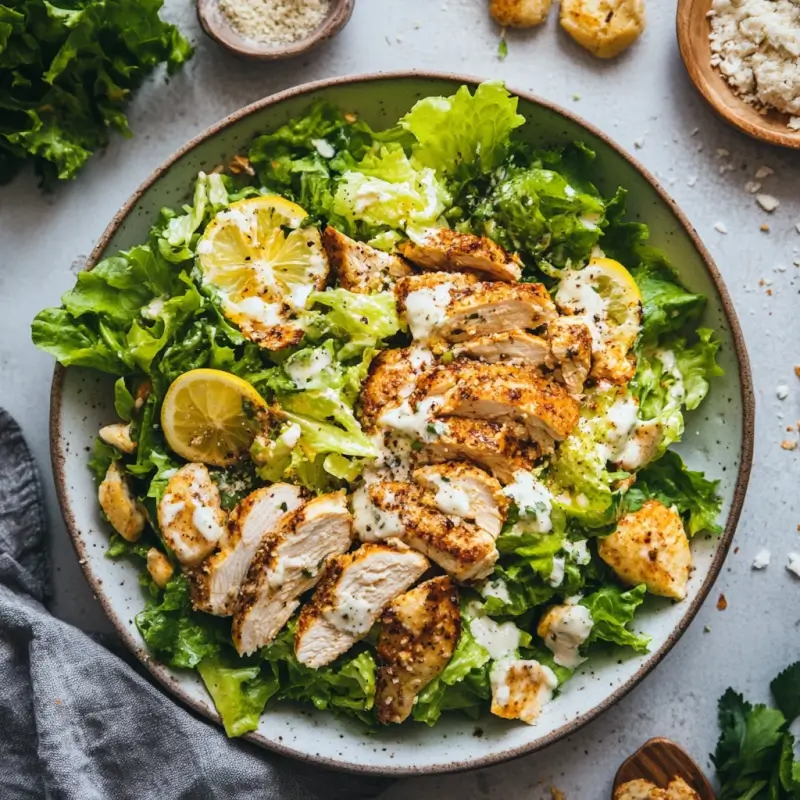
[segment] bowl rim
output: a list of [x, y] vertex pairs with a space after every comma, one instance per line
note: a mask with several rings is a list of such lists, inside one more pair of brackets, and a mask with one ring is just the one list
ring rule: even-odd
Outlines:
[[[623, 698], [658, 665], [686, 631], [713, 587], [729, 550], [741, 513], [751, 472], [754, 442], [755, 400], [749, 359], [744, 338], [735, 308], [719, 271], [692, 224], [651, 173], [603, 132], [577, 115], [529, 92], [506, 87], [511, 94], [552, 111], [583, 127], [610, 147], [645, 178], [692, 240], [719, 295], [733, 342], [740, 378], [740, 396], [742, 404], [742, 440], [739, 465], [729, 517], [706, 576], [680, 623], [632, 676], [600, 702], [555, 730], [529, 743], [467, 761], [458, 761], [421, 767], [373, 766], [367, 763], [349, 763], [303, 751], [266, 738], [255, 730], [242, 738], [279, 754], [342, 772], [392, 776], [452, 773], [491, 766], [539, 751], [576, 732]], [[50, 404], [50, 436], [51, 458], [58, 500], [66, 526], [81, 567], [94, 595], [125, 644], [159, 683], [184, 705], [219, 725], [220, 717], [187, 693], [165, 665], [156, 662], [128, 631], [111, 606], [102, 585], [91, 573], [84, 544], [71, 507], [65, 471], [65, 456], [59, 445], [61, 430], [61, 400], [66, 368], [56, 365], [52, 382]], [[155, 169], [136, 190], [112, 219], [87, 259], [86, 270], [95, 266], [118, 229], [144, 193], [183, 155], [238, 121], [275, 104], [331, 87], [378, 81], [411, 79], [436, 80], [476, 87], [483, 79], [470, 75], [422, 70], [399, 70], [338, 77], [311, 82], [276, 93], [250, 104], [227, 116], [193, 138]]]

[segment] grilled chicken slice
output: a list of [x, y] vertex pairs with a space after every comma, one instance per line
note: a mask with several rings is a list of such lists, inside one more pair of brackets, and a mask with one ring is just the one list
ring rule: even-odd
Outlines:
[[542, 366], [546, 364], [550, 351], [550, 344], [543, 338], [529, 333], [523, 330], [513, 330], [490, 334], [466, 341], [453, 348], [453, 353], [456, 357], [463, 356], [480, 360], [490, 363], [522, 363], [531, 366]]
[[146, 521], [144, 510], [131, 491], [129, 484], [122, 469], [117, 462], [113, 461], [110, 465], [103, 480], [98, 487], [98, 498], [101, 508], [112, 527], [126, 540], [132, 542], [138, 540], [144, 528]]
[[598, 554], [609, 565], [624, 584], [631, 586], [644, 583], [650, 593], [679, 600], [685, 599], [688, 579], [692, 568], [692, 554], [680, 515], [674, 507], [668, 508], [657, 500], [648, 500], [637, 510], [624, 515], [618, 522], [616, 531], [598, 541]]
[[524, 426], [529, 437], [543, 446], [548, 446], [552, 440], [561, 441], [572, 431], [579, 419], [579, 404], [561, 385], [542, 376], [538, 370], [527, 366], [498, 364], [478, 364], [470, 370], [457, 370], [457, 384], [447, 391], [437, 410], [438, 415], [449, 415], [490, 420], [516, 420]]
[[146, 557], [146, 566], [152, 580], [161, 589], [165, 588], [167, 584], [174, 574], [174, 569], [167, 556], [155, 547], [151, 547], [148, 551]]
[[506, 719], [520, 719], [529, 724], [536, 720], [544, 706], [551, 700], [558, 681], [552, 670], [535, 660], [508, 660], [495, 663], [490, 676], [492, 691], [491, 713]]
[[[426, 555], [446, 572], [461, 582], [475, 580], [485, 577], [491, 572], [498, 557], [498, 552], [492, 535], [470, 523], [448, 515], [428, 505], [424, 490], [416, 485], [398, 481], [383, 481], [369, 486], [369, 499], [377, 511], [376, 518], [380, 519], [382, 515], [390, 515], [402, 540]], [[366, 538], [382, 538], [385, 530], [375, 526]]]
[[592, 365], [592, 335], [587, 325], [579, 319], [561, 315], [549, 325], [547, 333], [550, 345], [550, 351], [546, 362], [549, 369], [558, 369], [563, 382], [570, 394], [580, 394], [589, 375]]
[[392, 289], [398, 279], [413, 272], [410, 265], [398, 256], [375, 249], [364, 243], [353, 240], [329, 225], [323, 232], [322, 240], [329, 262], [337, 274], [339, 282], [343, 288], [356, 293], [372, 294]]
[[317, 669], [333, 661], [366, 635], [391, 600], [408, 589], [429, 567], [429, 562], [424, 556], [394, 538], [383, 542], [364, 544], [356, 551], [330, 559], [312, 600], [302, 608], [298, 621], [295, 642], [295, 653], [299, 662], [309, 667]]
[[131, 439], [131, 423], [116, 423], [104, 427], [99, 430], [99, 437], [108, 444], [127, 454], [131, 454], [135, 452], [138, 444]]
[[509, 253], [488, 238], [458, 232], [448, 229], [430, 229], [413, 241], [407, 241], [398, 248], [407, 259], [423, 269], [456, 272], [466, 271], [480, 273], [485, 279], [513, 282], [519, 281], [522, 271], [522, 263], [517, 255]]
[[480, 468], [468, 464], [451, 462], [442, 464], [429, 465], [416, 469], [413, 474], [414, 481], [430, 493], [432, 502], [442, 513], [455, 515], [467, 520], [474, 521], [476, 525], [496, 539], [501, 532], [509, 502], [503, 491], [499, 481]]
[[238, 504], [229, 517], [226, 540], [220, 550], [207, 558], [192, 576], [192, 599], [195, 608], [218, 616], [227, 616], [233, 613], [233, 607], [254, 555], [263, 539], [275, 534], [283, 519], [303, 505], [303, 493], [300, 487], [284, 483], [278, 483], [271, 486], [261, 488], [251, 493]]
[[445, 319], [436, 326], [432, 334], [449, 342], [461, 342], [482, 336], [522, 329], [535, 329], [556, 319], [557, 312], [548, 292], [541, 284], [511, 284], [482, 282], [453, 292], [444, 314]]
[[179, 469], [169, 481], [158, 507], [158, 521], [162, 537], [183, 566], [196, 567], [214, 550], [225, 535], [226, 515], [221, 505], [220, 494], [205, 465], [192, 462]]
[[370, 373], [362, 387], [360, 395], [360, 417], [365, 428], [371, 429], [379, 416], [387, 410], [398, 406], [414, 391], [418, 377], [431, 367], [435, 359], [430, 351], [420, 346], [401, 349], [385, 350], [378, 354], [370, 366]]
[[234, 606], [232, 633], [233, 642], [240, 655], [250, 654], [271, 642], [293, 614], [299, 603], [299, 596], [315, 586], [322, 576], [324, 566], [328, 558], [345, 552], [352, 542], [352, 518], [347, 508], [344, 491], [318, 496], [284, 518], [275, 534], [262, 541], [252, 559], [245, 581]]
[[406, 321], [414, 340], [421, 341], [440, 338], [436, 333], [438, 327], [446, 321], [446, 311], [452, 300], [454, 293], [479, 282], [474, 275], [461, 273], [433, 272], [425, 274], [408, 276], [399, 280], [395, 288], [395, 295], [398, 312]]
[[377, 678], [375, 704], [379, 721], [384, 724], [401, 723], [410, 715], [415, 700], [420, 691], [442, 672], [452, 656], [460, 636], [461, 622], [457, 588], [451, 578], [440, 575], [397, 597], [385, 610], [380, 618], [381, 630], [377, 643], [377, 652], [380, 665]]
[[503, 483], [513, 482], [515, 472], [521, 469], [530, 470], [542, 454], [537, 445], [520, 444], [510, 433], [507, 426], [501, 423], [468, 418], [450, 417], [438, 417], [437, 429], [438, 436], [426, 443], [419, 453], [420, 461], [430, 463], [467, 460], [484, 467]]

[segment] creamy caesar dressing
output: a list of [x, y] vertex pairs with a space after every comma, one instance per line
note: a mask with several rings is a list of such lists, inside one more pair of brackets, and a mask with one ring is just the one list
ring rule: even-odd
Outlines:
[[436, 493], [434, 497], [434, 503], [439, 510], [448, 515], [452, 514], [463, 518], [468, 516], [470, 512], [470, 497], [468, 492], [462, 488], [455, 482], [444, 479], [441, 475], [432, 474], [426, 479], [436, 487]]
[[553, 607], [547, 614], [547, 631], [544, 637], [545, 644], [553, 654], [555, 663], [570, 669], [575, 669], [587, 659], [578, 653], [580, 648], [590, 636], [593, 626], [593, 621], [589, 609], [584, 606], [574, 604]]
[[558, 679], [552, 670], [535, 660], [522, 660], [509, 658], [493, 664], [490, 675], [493, 711], [513, 711], [507, 716], [516, 716], [531, 725], [541, 712], [542, 708], [552, 700], [554, 692], [558, 685]]
[[366, 634], [372, 626], [374, 619], [374, 611], [371, 604], [360, 596], [347, 592], [338, 594], [336, 607], [327, 609], [323, 613], [323, 618], [338, 630], [353, 635], [360, 636]]
[[565, 556], [555, 556], [553, 559], [553, 566], [547, 580], [550, 586], [555, 587], [559, 587], [563, 582], [565, 576], [566, 558]]
[[607, 305], [604, 299], [594, 287], [594, 281], [597, 276], [595, 271], [590, 265], [581, 270], [569, 270], [563, 277], [558, 286], [556, 296], [559, 306], [567, 309], [588, 326], [592, 336], [592, 348], [593, 352], [604, 349], [606, 342], [608, 315]]
[[287, 579], [295, 577], [299, 573], [304, 573], [306, 577], [310, 578], [315, 576], [317, 571], [317, 564], [308, 564], [308, 557], [303, 555], [291, 557], [282, 555], [279, 547], [276, 557], [270, 565], [267, 576], [267, 583], [271, 590], [274, 591], [286, 583]]
[[512, 602], [506, 582], [501, 577], [493, 580], [488, 579], [479, 587], [479, 591], [482, 597], [486, 598], [493, 597], [508, 605]]
[[682, 373], [679, 368], [677, 363], [677, 359], [673, 351], [664, 349], [655, 351], [655, 356], [661, 361], [664, 373], [673, 379], [667, 386], [667, 395], [672, 405], [678, 407], [684, 402], [686, 395], [686, 391]]
[[184, 509], [186, 505], [185, 501], [178, 501], [174, 502], [171, 500], [172, 495], [164, 495], [159, 507], [159, 514], [162, 527], [169, 526]]
[[[354, 529], [362, 542], [374, 541], [402, 535], [405, 529], [398, 513], [392, 510], [385, 510], [377, 507], [372, 501], [369, 495], [369, 484], [365, 483], [354, 492], [351, 499]], [[383, 493], [387, 501], [391, 503], [393, 498], [388, 490]]]
[[154, 321], [159, 319], [164, 309], [165, 303], [168, 298], [165, 296], [159, 296], [150, 301], [145, 307], [141, 309], [141, 315], [146, 319]]
[[214, 510], [204, 505], [196, 505], [192, 514], [192, 522], [194, 527], [207, 542], [217, 542], [223, 534], [223, 528], [219, 523], [217, 515]]
[[430, 338], [435, 329], [446, 320], [446, 310], [451, 301], [454, 284], [446, 282], [430, 288], [424, 288], [413, 291], [408, 294], [405, 301], [405, 315], [412, 337], [416, 340], [426, 340]]
[[609, 427], [604, 441], [597, 445], [598, 452], [604, 461], [610, 461], [617, 464], [623, 469], [632, 471], [640, 468], [652, 458], [656, 451], [661, 438], [661, 426], [656, 420], [641, 420], [638, 415], [639, 408], [637, 400], [631, 394], [624, 394], [617, 398], [606, 413], [605, 419]]
[[329, 159], [334, 157], [336, 151], [329, 141], [323, 138], [310, 139], [312, 145], [323, 158], [327, 158]]
[[287, 359], [283, 366], [284, 370], [298, 389], [302, 390], [308, 388], [320, 374], [332, 364], [333, 356], [328, 348], [317, 348], [308, 353], [299, 353]]
[[237, 317], [243, 317], [260, 325], [271, 326], [282, 324], [286, 321], [281, 303], [269, 302], [258, 296], [245, 297], [237, 301], [232, 300], [227, 293], [219, 291], [225, 313], [235, 321]]
[[532, 473], [524, 470], [519, 470], [514, 473], [514, 481], [503, 489], [503, 493], [515, 503], [519, 511], [520, 518], [525, 520], [525, 528], [530, 531], [544, 533], [552, 532], [552, 522], [551, 517], [553, 496], [546, 486], [535, 478]]
[[417, 404], [416, 409], [412, 409], [410, 401], [406, 399], [400, 405], [385, 412], [378, 418], [378, 423], [398, 431], [414, 439], [425, 442], [434, 441], [439, 434], [433, 417], [436, 409], [442, 404], [443, 400], [441, 396], [433, 395], [424, 399]]
[[275, 442], [280, 442], [285, 445], [288, 449], [293, 449], [299, 441], [302, 435], [302, 428], [296, 423], [291, 423], [283, 429]]
[[475, 639], [489, 654], [492, 659], [497, 660], [509, 655], [516, 655], [520, 640], [520, 629], [512, 622], [499, 623], [487, 616], [478, 616], [469, 621], [470, 631]]

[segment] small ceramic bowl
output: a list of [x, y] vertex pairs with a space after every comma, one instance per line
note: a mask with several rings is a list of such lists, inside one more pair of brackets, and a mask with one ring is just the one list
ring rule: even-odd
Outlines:
[[789, 116], [774, 110], [763, 113], [739, 97], [731, 88], [718, 70], [710, 64], [711, 52], [709, 39], [710, 25], [708, 14], [713, 0], [679, 0], [677, 14], [677, 36], [681, 56], [691, 79], [697, 89], [709, 104], [723, 119], [749, 136], [768, 143], [793, 148], [800, 148], [800, 131], [794, 131], [787, 127]]
[[336, 35], [349, 20], [352, 14], [355, 0], [331, 0], [330, 7], [327, 15], [318, 27], [306, 38], [287, 44], [277, 44], [260, 42], [245, 37], [235, 29], [220, 8], [220, 0], [197, 0], [197, 12], [199, 21], [205, 32], [222, 46], [238, 55], [250, 58], [265, 60], [276, 60], [305, 54]]

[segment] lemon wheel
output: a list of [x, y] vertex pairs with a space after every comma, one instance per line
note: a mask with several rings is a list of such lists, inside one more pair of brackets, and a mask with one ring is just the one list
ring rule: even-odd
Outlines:
[[639, 334], [642, 320], [642, 297], [638, 286], [629, 271], [620, 263], [611, 258], [593, 258], [587, 266], [580, 270], [570, 269], [562, 277], [555, 296], [556, 302], [561, 311], [584, 319], [592, 334], [593, 344], [593, 361], [592, 374], [595, 379], [606, 380], [616, 383], [626, 383], [633, 375], [635, 364], [631, 352]]
[[212, 369], [196, 369], [179, 376], [169, 387], [162, 406], [161, 423], [168, 444], [172, 450], [185, 459], [221, 467], [231, 465], [249, 452], [253, 440], [266, 421], [268, 413], [265, 401], [252, 386], [242, 379], [229, 373]]
[[225, 315], [250, 339], [269, 349], [278, 349], [297, 343], [303, 334], [296, 317], [306, 306], [312, 292], [324, 285], [329, 269], [318, 228], [302, 225], [308, 213], [295, 203], [275, 195], [242, 199], [217, 214], [207, 227], [197, 246], [198, 261], [205, 284], [214, 288]]

